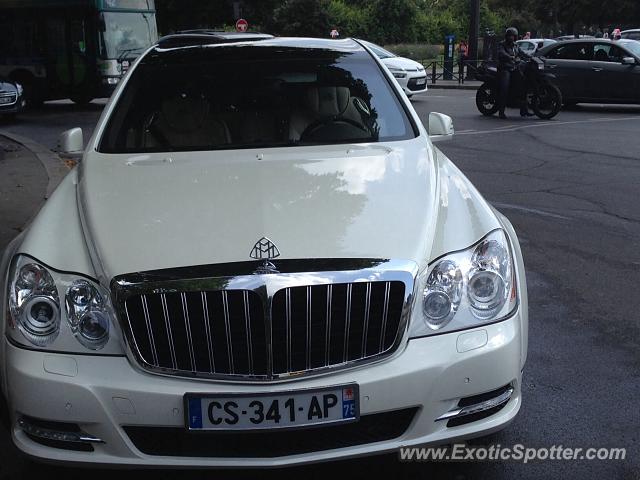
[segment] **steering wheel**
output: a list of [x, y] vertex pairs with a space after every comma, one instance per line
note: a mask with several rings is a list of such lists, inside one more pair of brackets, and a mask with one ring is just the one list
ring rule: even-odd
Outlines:
[[313, 122], [308, 126], [305, 129], [300, 136], [300, 140], [303, 141], [309, 136], [316, 132], [323, 127], [329, 125], [339, 123], [346, 124], [355, 127], [359, 130], [365, 133], [370, 137], [371, 133], [359, 123], [356, 121], [348, 118], [340, 117], [342, 118], [328, 117], [326, 118], [320, 119]]

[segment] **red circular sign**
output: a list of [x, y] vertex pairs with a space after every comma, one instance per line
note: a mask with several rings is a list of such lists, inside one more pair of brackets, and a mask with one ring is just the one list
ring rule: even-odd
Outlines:
[[237, 31], [240, 32], [246, 32], [248, 28], [248, 21], [242, 18], [237, 20], [235, 26]]

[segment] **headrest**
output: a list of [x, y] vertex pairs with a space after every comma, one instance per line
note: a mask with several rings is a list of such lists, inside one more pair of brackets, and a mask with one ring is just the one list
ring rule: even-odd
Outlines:
[[208, 103], [202, 94], [194, 93], [189, 93], [185, 92], [179, 92], [163, 101], [161, 108], [162, 113], [168, 125], [176, 131], [185, 133], [195, 131], [201, 128], [208, 113]]
[[347, 108], [350, 98], [350, 92], [348, 87], [337, 87], [329, 86], [327, 87], [309, 87], [306, 96], [306, 103], [308, 108], [321, 116], [336, 116], [342, 114]]

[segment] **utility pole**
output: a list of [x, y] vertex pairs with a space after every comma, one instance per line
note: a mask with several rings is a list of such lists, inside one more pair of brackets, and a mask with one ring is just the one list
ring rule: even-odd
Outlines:
[[479, 39], [480, 17], [480, 0], [469, 0], [470, 6], [470, 17], [469, 40], [469, 45], [468, 43], [469, 51], [468, 56], [471, 61], [477, 62], [478, 58], [478, 43]]

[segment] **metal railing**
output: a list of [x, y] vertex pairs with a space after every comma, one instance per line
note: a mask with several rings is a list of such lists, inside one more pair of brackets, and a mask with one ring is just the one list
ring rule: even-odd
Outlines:
[[435, 84], [439, 81], [454, 81], [459, 84], [463, 84], [469, 80], [475, 80], [476, 74], [480, 65], [484, 61], [480, 60], [458, 60], [454, 63], [452, 68], [449, 68], [443, 60], [424, 60], [420, 62], [425, 68], [427, 75], [427, 81], [432, 84]]

